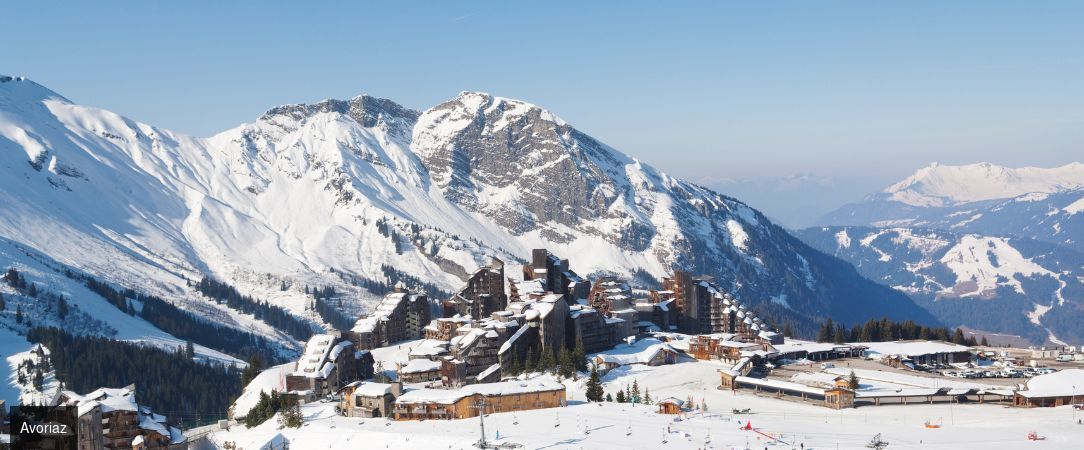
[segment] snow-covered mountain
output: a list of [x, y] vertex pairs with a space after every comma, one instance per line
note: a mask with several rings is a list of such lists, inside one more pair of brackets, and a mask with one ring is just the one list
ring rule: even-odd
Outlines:
[[907, 293], [948, 325], [964, 325], [982, 330], [1023, 335], [1039, 343], [1045, 340], [1084, 343], [1084, 332], [1079, 325], [1084, 317], [1084, 255], [1068, 248], [1025, 238], [1000, 237], [959, 232], [915, 228], [815, 227], [798, 231], [797, 235], [812, 246], [852, 262], [863, 275]]
[[994, 235], [1010, 235], [1030, 238], [1067, 246], [1079, 251], [1084, 251], [1084, 182], [1084, 164], [1074, 163], [1051, 169], [1028, 167], [1016, 169], [981, 163], [963, 166], [947, 166], [935, 164], [919, 170], [913, 175], [858, 203], [846, 205], [819, 219], [818, 225], [896, 226], [940, 229]]
[[159, 296], [215, 321], [271, 335], [252, 319], [211, 303], [188, 284], [208, 274], [316, 322], [305, 309], [307, 286], [332, 286], [345, 295], [348, 314], [364, 311], [377, 297], [371, 285], [401, 278], [439, 291], [457, 288], [464, 276], [494, 255], [515, 262], [538, 246], [570, 259], [578, 273], [612, 272], [642, 279], [664, 277], [673, 267], [709, 274], [751, 304], [761, 304], [768, 316], [805, 324], [828, 314], [849, 322], [884, 314], [899, 318], [931, 319], [905, 296], [861, 278], [847, 263], [813, 250], [742, 202], [676, 179], [606, 146], [535, 105], [479, 93], [466, 93], [422, 113], [383, 99], [366, 96], [273, 108], [256, 120], [208, 138], [198, 138], [143, 124], [105, 110], [78, 105], [27, 79], [3, 77], [0, 89], [0, 266], [16, 264], [30, 253], [56, 267], [76, 269], [115, 284]]

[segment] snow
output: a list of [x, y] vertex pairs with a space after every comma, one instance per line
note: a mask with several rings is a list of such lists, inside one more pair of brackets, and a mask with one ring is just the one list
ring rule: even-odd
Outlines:
[[674, 349], [668, 343], [664, 343], [654, 338], [645, 338], [636, 342], [631, 345], [622, 343], [617, 345], [612, 349], [596, 354], [603, 362], [620, 365], [639, 364], [646, 364], [661, 351]]
[[294, 370], [296, 364], [294, 361], [280, 365], [271, 367], [260, 372], [249, 384], [245, 386], [242, 393], [234, 403], [232, 407], [233, 417], [243, 417], [247, 415], [248, 411], [258, 403], [261, 391], [269, 394], [273, 391], [285, 392], [286, 388], [285, 381], [285, 377]]
[[1061, 209], [1067, 214], [1074, 215], [1083, 211], [1084, 211], [1084, 196], [1083, 198], [1077, 200]]
[[730, 219], [726, 221], [726, 226], [731, 238], [732, 244], [743, 252], [748, 251], [748, 246], [749, 236], [739, 222], [733, 219]]
[[835, 234], [836, 240], [840, 248], [850, 248], [852, 240], [848, 234], [846, 229], [842, 229]]
[[[956, 289], [966, 289], [960, 296], [978, 295], [986, 291], [995, 289], [1002, 284], [1010, 286], [1020, 293], [1025, 293], [1017, 276], [1048, 275], [1056, 278], [1055, 274], [1024, 256], [1008, 242], [1008, 238], [992, 237], [969, 234], [960, 238], [959, 242], [945, 253], [940, 262], [949, 268], [956, 276]], [[973, 289], [969, 284], [974, 282]]]
[[9, 394], [4, 388], [4, 397], [0, 397], [11, 405], [22, 404], [27, 405], [34, 404], [51, 405], [56, 397], [60, 392], [60, 382], [56, 379], [54, 370], [43, 372], [42, 390], [38, 390], [33, 384], [33, 372], [23, 371], [27, 383], [20, 385], [18, 381], [19, 365], [26, 361], [31, 361], [39, 368], [43, 358], [39, 358], [35, 350], [40, 347], [46, 357], [50, 353], [48, 349], [37, 344], [30, 345], [21, 337], [12, 336], [12, 344], [22, 344], [24, 348], [29, 347], [26, 351], [19, 352], [7, 357], [7, 361], [10, 368], [8, 386], [13, 392]]
[[759, 386], [763, 388], [782, 389], [814, 395], [823, 396], [825, 390], [822, 388], [815, 388], [802, 384], [772, 379], [754, 378], [743, 376], [737, 376], [734, 381], [742, 383]]
[[449, 404], [467, 396], [476, 395], [488, 396], [517, 394], [558, 390], [564, 390], [565, 386], [552, 377], [548, 376], [542, 376], [532, 379], [468, 385], [461, 388], [452, 390], [446, 389], [416, 389], [408, 391], [398, 398], [396, 403], [426, 403]]
[[354, 382], [347, 386], [354, 386], [354, 395], [366, 397], [377, 397], [392, 393], [393, 388], [392, 384], [371, 382]]
[[[635, 381], [654, 398], [692, 399], [696, 403], [706, 402], [710, 409], [706, 413], [690, 412], [679, 422], [671, 415], [658, 414], [654, 406], [611, 403], [585, 404], [582, 381], [568, 382], [571, 399], [569, 407], [491, 414], [484, 418], [488, 439], [493, 440], [499, 430], [500, 442], [517, 443], [532, 449], [659, 449], [676, 450], [750, 448], [790, 448], [795, 447], [861, 449], [877, 432], [895, 448], [1016, 450], [1023, 447], [1076, 448], [1080, 429], [1068, 408], [1009, 408], [988, 404], [922, 404], [871, 406], [836, 411], [820, 406], [756, 396], [746, 391], [733, 392], [718, 390], [720, 364], [702, 361], [655, 367], [639, 366], [617, 369], [603, 376], [604, 391], [612, 394]], [[452, 420], [396, 421], [340, 417], [334, 411], [334, 405], [316, 402], [301, 407], [307, 424], [299, 429], [279, 429], [274, 418], [255, 428], [234, 427], [228, 431], [217, 431], [211, 438], [220, 445], [229, 440], [244, 448], [257, 448], [281, 433], [293, 450], [339, 448], [436, 449], [441, 448], [468, 449], [478, 438], [478, 419]], [[796, 443], [792, 446], [769, 445], [764, 436], [739, 429], [748, 420], [755, 429]], [[1035, 443], [1024, 439], [1029, 430], [1048, 437], [1047, 441]], [[923, 424], [928, 420], [944, 422], [941, 429], [926, 429]], [[752, 415], [734, 415], [730, 409], [751, 408]]]
[[897, 355], [913, 357], [913, 356], [937, 354], [964, 352], [970, 351], [969, 347], [951, 343], [938, 341], [898, 341], [896, 342], [866, 342], [856, 343], [856, 345], [862, 345], [868, 347], [867, 353], [873, 355]]
[[412, 359], [405, 365], [398, 370], [402, 374], [411, 374], [429, 372], [439, 370], [441, 366], [440, 361], [433, 361], [426, 359]]
[[1039, 397], [1070, 396], [1084, 395], [1084, 370], [1072, 368], [1074, 369], [1065, 369], [1054, 373], [1037, 376], [1029, 380], [1026, 384], [1027, 390], [1023, 391], [1019, 391], [1019, 394], [1026, 397]]
[[1027, 194], [1043, 194], [1084, 187], [1084, 163], [1071, 163], [1060, 167], [1050, 168], [1025, 167], [1021, 168], [1009, 168], [986, 163], [957, 166], [934, 164], [917, 171], [906, 179], [887, 188], [883, 191], [891, 199], [911, 206], [943, 206], [976, 201], [1013, 198]]

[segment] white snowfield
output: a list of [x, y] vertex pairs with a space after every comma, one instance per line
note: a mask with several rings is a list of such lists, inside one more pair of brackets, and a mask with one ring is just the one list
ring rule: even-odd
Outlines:
[[921, 169], [902, 181], [881, 191], [891, 199], [911, 206], [938, 207], [978, 201], [1011, 198], [1033, 193], [1044, 194], [1084, 187], [1084, 163], [1071, 163], [1060, 167], [1050, 168], [1024, 167], [1020, 168], [1009, 168], [988, 163], [981, 163], [957, 166], [934, 164]]
[[[527, 449], [682, 449], [797, 448], [802, 443], [806, 449], [861, 449], [879, 432], [891, 448], [967, 449], [1078, 448], [1084, 433], [1084, 425], [1077, 424], [1071, 407], [1022, 409], [991, 405], [961, 404], [871, 406], [838, 411], [816, 406], [715, 389], [719, 382], [718, 371], [723, 365], [710, 362], [692, 362], [666, 366], [632, 366], [615, 369], [603, 377], [606, 392], [613, 393], [634, 380], [656, 400], [669, 397], [707, 404], [707, 413], [689, 413], [683, 421], [674, 421], [675, 416], [657, 414], [655, 407], [617, 403], [585, 404], [583, 380], [567, 383], [572, 406], [513, 413], [491, 414], [485, 418], [487, 440], [502, 442], [522, 444]], [[479, 436], [478, 418], [462, 420], [397, 421], [337, 417], [331, 404], [313, 403], [302, 408], [307, 423], [299, 429], [278, 429], [275, 418], [249, 431], [242, 426], [213, 434], [215, 443], [235, 442], [240, 448], [256, 449], [280, 433], [289, 441], [290, 449], [470, 449]], [[1033, 443], [1025, 438], [1032, 430], [1048, 439]], [[747, 419], [759, 433], [738, 429]], [[732, 408], [751, 408], [751, 414], [733, 415]], [[925, 421], [943, 424], [941, 429], [924, 428]], [[768, 434], [789, 443], [773, 446]]]

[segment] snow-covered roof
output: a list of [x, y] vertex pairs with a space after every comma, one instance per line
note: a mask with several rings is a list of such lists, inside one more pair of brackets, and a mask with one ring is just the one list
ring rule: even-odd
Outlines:
[[418, 345], [410, 349], [408, 355], [411, 357], [429, 357], [436, 356], [447, 353], [447, 347], [449, 342], [440, 340], [430, 339], [426, 339], [421, 341]]
[[941, 341], [900, 341], [898, 342], [876, 342], [860, 343], [856, 344], [868, 347], [871, 354], [890, 355], [898, 355], [910, 357], [922, 355], [967, 352], [971, 351], [969, 347]]
[[1084, 369], [1066, 369], [1054, 373], [1037, 376], [1029, 380], [1026, 384], [1026, 390], [1021, 390], [1016, 393], [1027, 398], [1046, 397], [1084, 396]]
[[378, 397], [392, 393], [392, 384], [369, 382], [355, 382], [350, 385], [354, 387], [353, 396], [369, 397]]
[[502, 354], [508, 350], [530, 327], [529, 325], [523, 325], [507, 340], [502, 344], [498, 351], [498, 354]]
[[439, 370], [441, 363], [438, 361], [433, 361], [426, 359], [413, 359], [399, 369], [400, 374], [409, 374], [429, 372]]
[[71, 391], [64, 391], [63, 394], [68, 400], [65, 404], [73, 406], [77, 406], [77, 412], [80, 416], [100, 405], [102, 412], [118, 411], [116, 410], [138, 412], [139, 408], [135, 398], [135, 394], [132, 390], [125, 388], [100, 388], [85, 395], [81, 395]]
[[500, 382], [469, 385], [456, 390], [434, 389], [418, 389], [405, 392], [396, 402], [397, 404], [410, 403], [426, 403], [451, 404], [465, 397], [474, 395], [493, 396], [564, 390], [565, 386], [552, 377], [544, 376], [527, 380], [516, 380]]
[[312, 378], [319, 377], [327, 378], [334, 365], [329, 362], [336, 359], [343, 349], [353, 345], [349, 341], [335, 342], [339, 339], [329, 334], [319, 334], [311, 337], [307, 343], [295, 370], [292, 375]]
[[735, 381], [743, 383], [778, 389], [783, 389], [796, 392], [801, 392], [814, 395], [823, 396], [825, 390], [787, 381], [768, 379], [754, 378], [743, 376], [735, 377]]
[[685, 402], [682, 400], [673, 397], [669, 397], [658, 401], [658, 404], [671, 404], [675, 405], [679, 407], [683, 406]]
[[647, 338], [636, 342], [632, 345], [626, 344], [619, 344], [610, 350], [597, 354], [595, 357], [605, 363], [621, 365], [640, 364], [648, 364], [660, 351], [675, 351], [670, 345], [653, 338]]
[[824, 352], [831, 351], [838, 348], [842, 350], [851, 348], [851, 346], [845, 344], [823, 343], [788, 339], [785, 343], [774, 345], [777, 351], [783, 354], [805, 351], [811, 353]]
[[388, 320], [389, 317], [402, 302], [416, 297], [416, 294], [412, 294], [404, 292], [392, 292], [387, 294], [375, 308], [368, 314], [364, 317], [358, 319], [351, 331], [362, 333], [374, 331], [378, 322], [384, 320]]
[[484, 379], [488, 377], [499, 370], [500, 370], [500, 363], [495, 363], [477, 375], [476, 379]]

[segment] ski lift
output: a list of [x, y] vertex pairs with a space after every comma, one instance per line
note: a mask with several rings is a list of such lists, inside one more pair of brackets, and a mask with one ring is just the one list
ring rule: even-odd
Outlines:
[[872, 438], [870, 442], [866, 444], [866, 447], [871, 449], [880, 450], [886, 448], [889, 444], [888, 442], [883, 440], [880, 433], [878, 433]]

